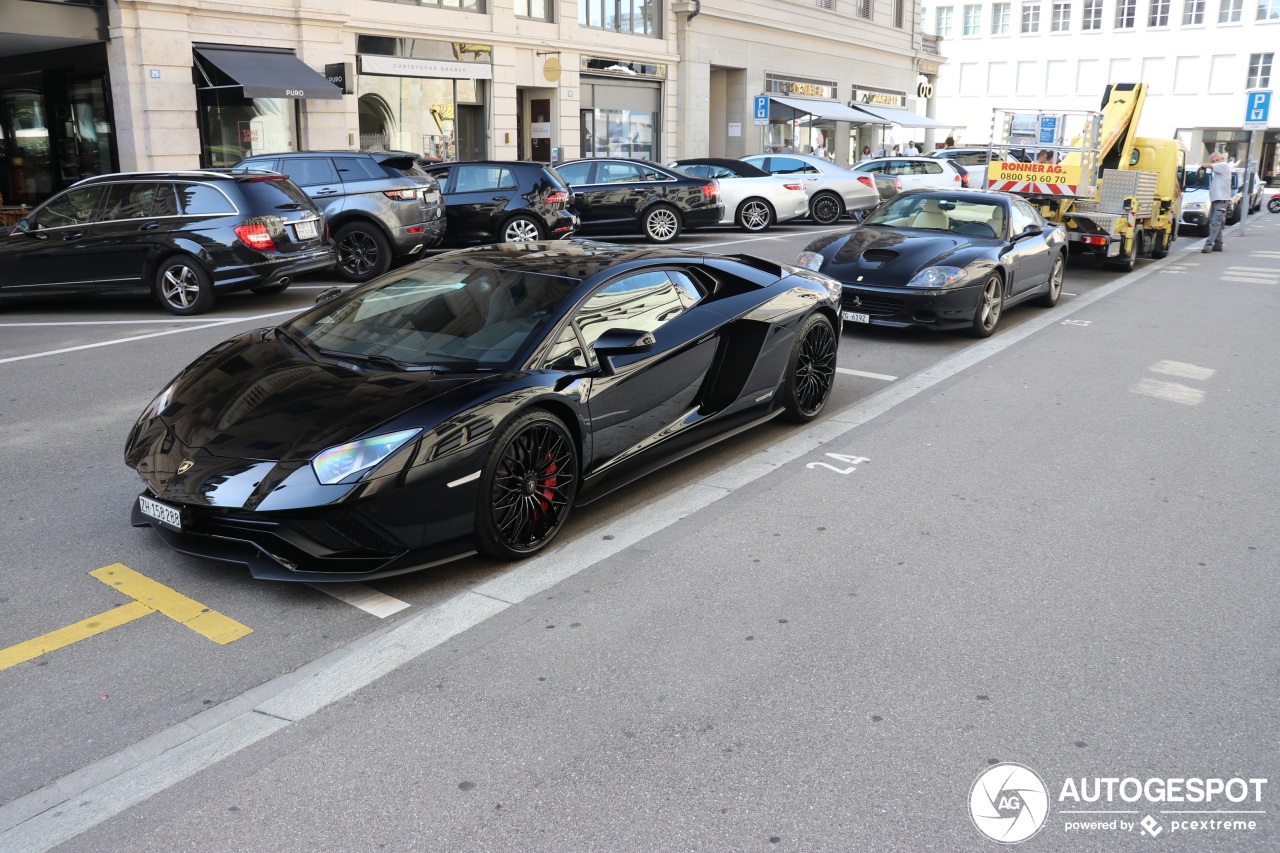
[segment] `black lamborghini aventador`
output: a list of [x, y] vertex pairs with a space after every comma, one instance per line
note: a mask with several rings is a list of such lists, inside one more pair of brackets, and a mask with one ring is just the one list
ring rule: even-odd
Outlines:
[[178, 551], [245, 565], [256, 578], [346, 582], [395, 575], [477, 552], [509, 560], [537, 553], [552, 541], [576, 503], [584, 503], [716, 440], [777, 416], [804, 423], [823, 410], [835, 376], [841, 287], [824, 275], [755, 258], [586, 243], [523, 243], [451, 252], [401, 269], [323, 302], [282, 326], [246, 331], [216, 346], [181, 372], [147, 407], [129, 435], [125, 457], [147, 486], [132, 508], [134, 526], [149, 526]]

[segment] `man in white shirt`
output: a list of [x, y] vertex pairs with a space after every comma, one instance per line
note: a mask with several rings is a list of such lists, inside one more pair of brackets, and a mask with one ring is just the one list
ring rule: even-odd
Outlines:
[[920, 152], [915, 143], [910, 141], [906, 150], [906, 156], [919, 156]]
[[1215, 151], [1210, 158], [1210, 176], [1209, 189], [1210, 207], [1209, 234], [1201, 252], [1223, 251], [1222, 233], [1228, 203], [1231, 198], [1231, 169], [1221, 153]]

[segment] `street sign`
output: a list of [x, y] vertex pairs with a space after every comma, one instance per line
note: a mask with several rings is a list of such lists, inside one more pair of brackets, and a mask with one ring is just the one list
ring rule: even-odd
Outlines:
[[1041, 115], [1039, 122], [1039, 143], [1049, 145], [1056, 144], [1057, 140], [1058, 124], [1058, 115]]
[[756, 96], [754, 100], [754, 124], [757, 126], [769, 125], [769, 100], [768, 96]]
[[1269, 125], [1269, 113], [1272, 94], [1271, 90], [1249, 90], [1246, 94], [1247, 102], [1245, 120], [1243, 124], [1243, 129], [1267, 129]]

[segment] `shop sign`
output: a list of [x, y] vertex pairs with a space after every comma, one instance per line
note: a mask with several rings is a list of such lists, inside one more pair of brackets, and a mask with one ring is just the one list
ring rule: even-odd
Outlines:
[[355, 76], [353, 63], [332, 63], [325, 65], [325, 76], [328, 81], [338, 87], [344, 95], [349, 94], [355, 94]]
[[784, 78], [767, 75], [766, 80], [766, 91], [772, 94], [818, 98], [832, 100], [836, 98], [836, 83], [830, 82]]
[[1077, 165], [1044, 163], [1027, 163], [1012, 161], [1003, 161], [990, 164], [988, 168], [988, 182], [1023, 182], [1039, 184], [1050, 184], [1075, 186], [1080, 184], [1081, 167]]
[[492, 66], [486, 63], [458, 62], [365, 54], [360, 54], [361, 73], [388, 76], [484, 80], [492, 80]]
[[530, 122], [530, 135], [532, 139], [551, 139], [551, 122]]
[[854, 96], [853, 105], [866, 104], [902, 108], [906, 108], [906, 97], [904, 93], [855, 86], [853, 90]]

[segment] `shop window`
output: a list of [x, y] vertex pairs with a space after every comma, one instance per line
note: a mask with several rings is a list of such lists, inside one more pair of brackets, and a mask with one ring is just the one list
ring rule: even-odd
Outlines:
[[486, 158], [485, 81], [414, 77], [399, 77], [361, 74], [358, 86], [359, 146], [364, 150], [402, 150], [420, 153], [429, 160], [445, 162]]
[[549, 0], [515, 0], [515, 15], [519, 17], [530, 18], [537, 20], [549, 22], [553, 20], [552, 13], [553, 3]]
[[661, 37], [662, 0], [578, 0], [580, 26], [655, 37]]
[[650, 160], [654, 160], [657, 115], [653, 112], [615, 109], [597, 109], [581, 111], [583, 143], [582, 157], [628, 157]]
[[193, 65], [201, 138], [201, 164], [210, 167], [230, 167], [248, 156], [296, 150], [295, 121], [296, 102], [291, 99], [263, 98], [246, 98], [240, 84], [197, 53]]

